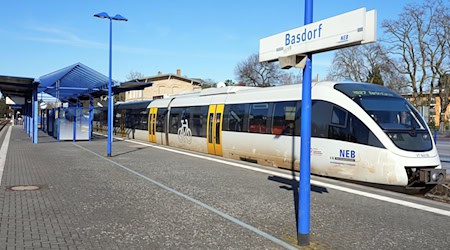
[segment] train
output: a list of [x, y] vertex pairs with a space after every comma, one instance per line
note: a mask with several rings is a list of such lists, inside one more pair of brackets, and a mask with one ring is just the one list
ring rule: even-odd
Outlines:
[[[312, 174], [360, 182], [419, 189], [445, 182], [446, 172], [442, 167], [432, 134], [427, 124], [419, 113], [410, 103], [397, 93], [380, 85], [366, 83], [325, 81], [312, 84], [310, 165]], [[206, 89], [195, 92], [170, 96], [166, 98], [148, 101], [147, 107], [141, 103], [138, 110], [131, 108], [134, 104], [121, 104], [129, 113], [140, 114], [127, 120], [127, 112], [117, 109], [116, 117], [122, 117], [122, 122], [116, 119], [115, 128], [124, 131], [131, 128], [126, 124], [126, 120], [141, 121], [132, 126], [133, 138], [147, 141], [154, 143], [273, 167], [299, 171], [300, 155], [301, 109], [302, 84], [262, 88], [239, 86]]]

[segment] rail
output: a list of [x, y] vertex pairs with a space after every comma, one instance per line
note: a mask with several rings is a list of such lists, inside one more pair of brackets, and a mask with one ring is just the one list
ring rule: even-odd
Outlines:
[[10, 123], [10, 120], [8, 119], [3, 119], [1, 120], [0, 121], [0, 131], [2, 131], [5, 126], [9, 123]]

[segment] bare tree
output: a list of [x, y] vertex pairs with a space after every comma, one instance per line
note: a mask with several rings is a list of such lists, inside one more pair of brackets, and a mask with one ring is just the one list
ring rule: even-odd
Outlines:
[[389, 79], [392, 72], [390, 68], [387, 64], [386, 54], [383, 47], [378, 44], [368, 44], [366, 45], [350, 47], [338, 50], [335, 53], [330, 71], [327, 77], [328, 80], [337, 80], [348, 79], [359, 82], [369, 82], [383, 85], [386, 79]]
[[[438, 89], [436, 90], [440, 100], [439, 110], [436, 110], [436, 114], [440, 116], [439, 122], [440, 120], [439, 128], [442, 132], [445, 128], [445, 113], [449, 103], [450, 81], [450, 53], [449, 49], [450, 29], [450, 11], [449, 7], [441, 4], [435, 8], [437, 9], [434, 13], [436, 20], [432, 23], [432, 27], [431, 31], [433, 35], [431, 39], [432, 43], [426, 46], [427, 53], [429, 54], [429, 62], [431, 66], [431, 85]], [[430, 91], [430, 98], [434, 93]]]
[[126, 75], [126, 79], [129, 81], [141, 79], [145, 78], [145, 75], [137, 71], [131, 71]]
[[[387, 20], [382, 23], [386, 36], [385, 43], [388, 47], [387, 50], [393, 59], [388, 61], [392, 68], [399, 73], [405, 75], [408, 80], [408, 86], [412, 91], [416, 106], [425, 105], [430, 105], [431, 98], [418, 98], [427, 93], [431, 96], [438, 79], [446, 72], [441, 70], [445, 64], [443, 59], [448, 58], [448, 43], [448, 35], [441, 24], [448, 12], [448, 6], [440, 0], [434, 1], [428, 0], [422, 4], [411, 4], [406, 6], [397, 20]], [[427, 103], [423, 103], [425, 99]]]
[[331, 69], [327, 77], [328, 80], [348, 79], [359, 82], [363, 82], [363, 80], [368, 72], [363, 71], [362, 68], [364, 68], [364, 60], [362, 55], [360, 46], [355, 46], [337, 50], [334, 55], [332, 63]]
[[442, 131], [445, 129], [445, 114], [448, 104], [449, 106], [450, 88], [450, 74], [447, 74], [443, 76], [440, 76], [438, 83], [439, 89], [440, 108], [439, 112], [440, 118], [439, 130]]
[[269, 86], [282, 84], [286, 73], [282, 71], [278, 63], [259, 62], [259, 54], [253, 54], [245, 60], [241, 62], [237, 65], [235, 69], [235, 73], [239, 82], [243, 83], [247, 86], [267, 87]]
[[[280, 78], [280, 80], [283, 86], [284, 85], [301, 84], [302, 82], [302, 70], [296, 69], [292, 69], [289, 71], [283, 72], [283, 73]], [[291, 71], [295, 71], [299, 72], [297, 74]]]
[[201, 88], [203, 89], [216, 87], [217, 86], [217, 82], [214, 80], [209, 78], [207, 79], [202, 79], [202, 81]]
[[408, 82], [405, 76], [398, 73], [392, 70], [388, 70], [390, 71], [385, 72], [383, 76], [384, 82], [386, 87], [395, 91], [401, 94], [409, 94], [410, 92]]

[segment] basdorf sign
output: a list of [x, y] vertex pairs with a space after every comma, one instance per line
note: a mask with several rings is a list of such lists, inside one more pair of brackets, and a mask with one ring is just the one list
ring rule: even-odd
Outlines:
[[365, 8], [361, 8], [356, 10], [290, 30], [268, 37], [264, 38], [260, 40], [260, 62], [269, 61], [275, 61], [282, 57], [307, 53], [316, 53], [375, 41], [376, 33], [376, 14], [375, 10], [367, 12]]

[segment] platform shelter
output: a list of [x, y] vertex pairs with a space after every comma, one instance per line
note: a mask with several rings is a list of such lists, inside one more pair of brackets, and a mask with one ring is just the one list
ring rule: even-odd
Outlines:
[[[33, 143], [38, 143], [37, 131], [39, 127], [50, 135], [60, 140], [90, 140], [92, 133], [92, 126], [94, 106], [94, 98], [107, 94], [108, 81], [108, 77], [92, 69], [81, 63], [77, 63], [66, 67], [34, 79], [30, 78], [4, 76], [0, 76], [0, 91], [11, 100], [15, 107], [21, 108], [21, 113], [23, 117], [23, 128], [32, 139]], [[143, 89], [152, 85], [152, 82], [147, 83], [127, 82], [122, 84], [113, 80], [113, 93], [116, 94], [126, 91]], [[38, 99], [38, 93], [45, 93], [56, 98], [57, 102], [53, 107], [49, 107], [46, 103]]]

